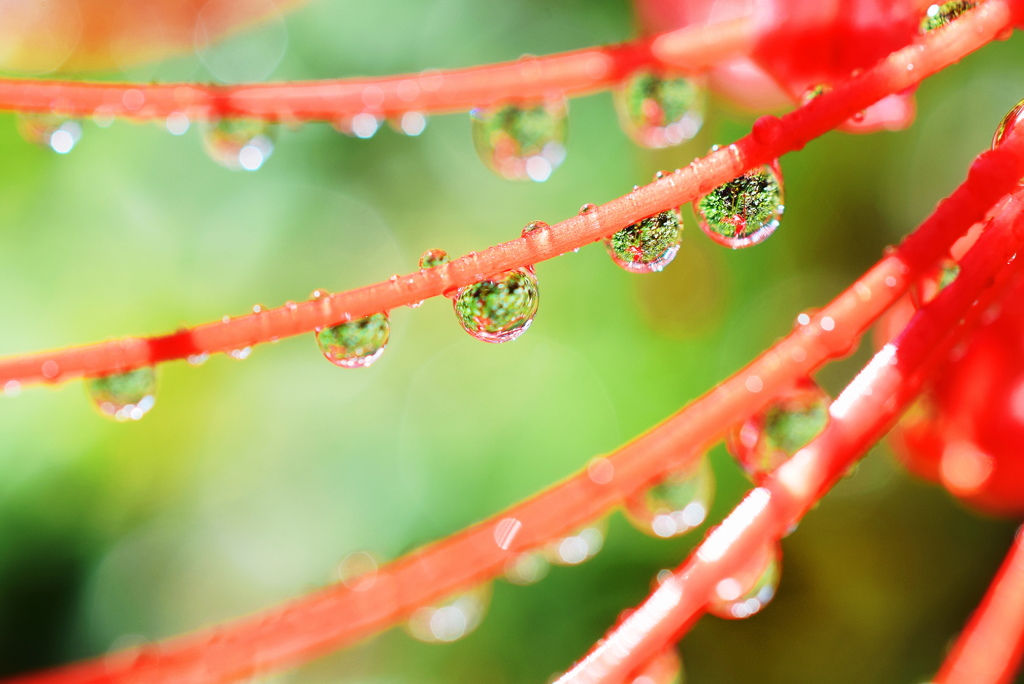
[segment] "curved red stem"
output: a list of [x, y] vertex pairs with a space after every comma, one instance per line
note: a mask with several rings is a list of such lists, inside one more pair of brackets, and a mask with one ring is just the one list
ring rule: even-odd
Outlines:
[[761, 117], [750, 135], [634, 192], [544, 230], [456, 259], [448, 264], [324, 298], [203, 325], [164, 336], [121, 339], [64, 350], [26, 355], [0, 360], [0, 383], [54, 382], [84, 375], [101, 375], [193, 355], [237, 349], [407, 305], [475, 282], [487, 275], [538, 263], [601, 239], [634, 222], [688, 202], [748, 170], [796, 150], [887, 95], [907, 89], [1011, 29], [1014, 19], [1010, 0], [990, 0], [945, 29], [923, 37], [918, 43], [897, 51], [871, 69], [783, 117]]

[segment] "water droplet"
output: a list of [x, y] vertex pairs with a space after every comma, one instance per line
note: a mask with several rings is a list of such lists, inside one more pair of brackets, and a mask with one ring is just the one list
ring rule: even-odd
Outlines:
[[228, 118], [208, 122], [203, 125], [202, 136], [204, 148], [210, 158], [222, 166], [231, 170], [257, 171], [271, 155], [274, 149], [273, 136], [273, 126], [267, 122], [249, 119]]
[[190, 365], [195, 366], [199, 366], [205, 363], [209, 358], [209, 353], [205, 352], [200, 352], [202, 353], [189, 355], [186, 360]]
[[412, 615], [407, 624], [408, 631], [416, 639], [429, 643], [446, 643], [455, 641], [467, 635], [476, 629], [482, 621], [489, 603], [491, 594], [491, 584], [485, 584], [466, 592], [448, 598], [434, 605], [419, 608]]
[[429, 249], [422, 254], [419, 260], [419, 269], [425, 270], [437, 267], [449, 263], [450, 259], [449, 255], [443, 249]]
[[591, 213], [596, 210], [597, 206], [591, 203], [587, 203], [582, 205], [579, 211], [579, 215], [583, 215]]
[[403, 113], [400, 117], [389, 118], [388, 122], [392, 129], [405, 135], [412, 136], [418, 136], [423, 133], [427, 124], [427, 119], [422, 113], [411, 111]]
[[376, 559], [369, 553], [360, 551], [347, 554], [339, 564], [336, 570], [337, 579], [354, 591], [364, 591], [370, 589], [376, 581], [378, 566]]
[[168, 132], [176, 136], [180, 136], [186, 133], [190, 127], [190, 118], [185, 114], [180, 112], [176, 112], [168, 115], [165, 121], [165, 126]]
[[104, 416], [120, 421], [139, 420], [153, 407], [155, 401], [156, 373], [154, 367], [147, 366], [128, 371], [85, 379], [86, 389], [93, 403]]
[[388, 342], [390, 330], [389, 319], [387, 313], [378, 313], [363, 318], [317, 329], [316, 340], [319, 347], [324, 356], [335, 365], [346, 368], [357, 368], [370, 366], [381, 356]]
[[311, 294], [309, 299], [312, 301], [318, 301], [328, 296], [329, 292], [323, 289], [315, 289]]
[[1006, 138], [1012, 130], [1024, 121], [1024, 98], [1010, 109], [1000, 122], [993, 137], [992, 144], [993, 149], [1001, 144]]
[[550, 569], [550, 565], [541, 553], [533, 552], [519, 554], [506, 563], [504, 573], [506, 580], [516, 585], [528, 585], [538, 582], [546, 576]]
[[7, 381], [4, 385], [3, 390], [5, 396], [10, 397], [17, 397], [21, 392], [21, 382], [12, 379]]
[[736, 249], [756, 244], [768, 238], [776, 229], [784, 211], [782, 178], [779, 166], [776, 161], [746, 173], [714, 189], [699, 199], [696, 204], [703, 231], [717, 243]]
[[924, 34], [948, 25], [967, 12], [975, 8], [978, 3], [966, 0], [952, 0], [944, 3], [930, 5], [927, 9], [919, 27], [919, 33]]
[[550, 228], [549, 224], [542, 221], [534, 221], [527, 224], [521, 231], [521, 237], [526, 237], [532, 234], [537, 234]]
[[704, 88], [692, 79], [679, 75], [640, 70], [631, 74], [616, 91], [615, 102], [621, 124], [628, 135], [641, 145], [651, 148], [662, 148], [677, 145], [694, 137], [702, 127], [706, 97]]
[[627, 680], [628, 684], [683, 684], [684, 680], [683, 665], [677, 650], [671, 646], [639, 670]]
[[591, 558], [599, 552], [603, 545], [605, 533], [604, 529], [605, 525], [601, 524], [588, 526], [570, 535], [549, 542], [544, 549], [545, 555], [552, 564], [567, 566], [579, 564]]
[[718, 582], [706, 607], [709, 613], [725, 619], [741, 619], [749, 617], [761, 611], [773, 599], [778, 586], [781, 570], [781, 552], [777, 544], [769, 544], [756, 554], [735, 574]]
[[800, 102], [801, 105], [806, 105], [819, 97], [832, 90], [831, 84], [821, 83], [810, 87], [801, 95]]
[[830, 398], [813, 380], [805, 377], [780, 394], [759, 412], [730, 430], [726, 439], [727, 448], [753, 480], [759, 481], [809, 442], [822, 431], [828, 422]]
[[660, 271], [673, 260], [680, 247], [682, 236], [682, 219], [676, 211], [669, 210], [635, 223], [615, 233], [604, 241], [607, 250], [613, 261], [625, 270], [636, 273], [647, 273]]
[[344, 134], [362, 139], [368, 139], [374, 136], [379, 129], [381, 121], [376, 115], [364, 112], [342, 120], [337, 123], [336, 128]]
[[234, 349], [227, 351], [227, 355], [232, 359], [240, 361], [247, 359], [251, 355], [252, 349], [251, 345], [250, 346]]
[[26, 114], [18, 114], [17, 121], [17, 126], [20, 133], [25, 140], [29, 142], [51, 150], [61, 155], [69, 153], [75, 146], [81, 138], [82, 130], [79, 122], [54, 114]]
[[704, 523], [710, 509], [714, 488], [714, 477], [708, 458], [702, 455], [697, 462], [688, 467], [671, 473], [639, 495], [632, 497], [625, 502], [626, 517], [642, 532], [664, 538], [680, 535]]
[[529, 328], [533, 321], [539, 306], [539, 294], [537, 278], [530, 266], [495, 275], [459, 289], [454, 301], [454, 308], [459, 323], [470, 335], [485, 342], [500, 343], [514, 340]]
[[531, 104], [517, 103], [501, 103], [471, 111], [474, 144], [479, 155], [486, 165], [502, 177], [513, 180], [546, 181], [565, 159], [567, 101], [563, 97]]

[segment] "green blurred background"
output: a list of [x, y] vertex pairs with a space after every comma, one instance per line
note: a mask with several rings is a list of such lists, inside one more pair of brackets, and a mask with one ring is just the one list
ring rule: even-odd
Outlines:
[[[311, 335], [258, 347], [244, 363], [218, 355], [196, 369], [180, 361], [162, 367], [156, 408], [138, 424], [115, 424], [96, 415], [78, 382], [0, 400], [0, 671], [9, 674], [101, 654], [113, 646], [158, 639], [273, 604], [331, 582], [344, 555], [362, 549], [386, 559], [473, 523], [565, 476], [656, 423], [718, 382], [789, 330], [798, 312], [823, 304], [922, 219], [963, 178], [968, 161], [987, 145], [1001, 116], [1024, 94], [1024, 40], [997, 43], [921, 86], [918, 122], [909, 131], [856, 137], [834, 132], [783, 159], [787, 212], [778, 234], [759, 247], [734, 253], [710, 243], [687, 215], [684, 246], [662, 274], [631, 275], [616, 267], [597, 245], [537, 266], [543, 301], [533, 328], [513, 345], [484, 345], [461, 331], [446, 300], [392, 312], [392, 343], [378, 364], [367, 370], [335, 369], [319, 355]], [[420, 252], [437, 246], [458, 255], [510, 239], [530, 220], [561, 221], [585, 202], [601, 203], [748, 131], [753, 117], [714, 97], [706, 126], [694, 142], [666, 152], [639, 149], [620, 131], [608, 93], [572, 100], [567, 162], [545, 184], [510, 184], [486, 171], [472, 148], [468, 115], [435, 116], [417, 139], [383, 129], [370, 141], [345, 137], [324, 124], [280, 131], [275, 155], [257, 173], [229, 172], [205, 158], [195, 127], [179, 139], [155, 125], [84, 123], [83, 140], [64, 158], [20, 140], [11, 115], [0, 115], [0, 354], [9, 355], [126, 335], [153, 334], [307, 296], [315, 287], [337, 292], [413, 270]], [[781, 592], [764, 613], [745, 621], [702, 620], [681, 645], [690, 683], [922, 682], [933, 672], [1009, 546], [1015, 523], [977, 517], [939, 489], [907, 477], [882, 445], [785, 540]], [[497, 4], [469, 0], [349, 2], [320, 0], [208, 51], [108, 76], [141, 80], [306, 79], [466, 66], [628, 39], [636, 32], [626, 0], [523, 0]], [[703, 531], [670, 542], [645, 537], [614, 512], [603, 552], [582, 566], [556, 569], [533, 587], [496, 583], [488, 615], [479, 629], [454, 645], [423, 645], [397, 629], [268, 681], [299, 683], [543, 682], [584, 653], [624, 609], [643, 599], [657, 570], [679, 564]], [[713, 522], [735, 505], [749, 484], [721, 447], [711, 453], [718, 482]], [[818, 375], [835, 394], [871, 353], [866, 347]]]

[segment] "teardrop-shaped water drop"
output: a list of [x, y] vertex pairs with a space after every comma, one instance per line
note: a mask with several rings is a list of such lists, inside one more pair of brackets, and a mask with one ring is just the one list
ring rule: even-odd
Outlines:
[[577, 565], [595, 556], [603, 546], [605, 535], [606, 524], [603, 522], [587, 526], [572, 534], [550, 541], [544, 548], [545, 555], [552, 564], [565, 566]]
[[234, 170], [257, 171], [273, 153], [274, 127], [267, 122], [249, 119], [228, 118], [206, 122], [202, 129], [202, 141], [208, 156], [223, 167]]
[[17, 121], [17, 126], [20, 133], [25, 140], [63, 155], [69, 153], [75, 146], [81, 138], [82, 130], [80, 123], [76, 120], [68, 119], [58, 115], [42, 113], [18, 114]]
[[977, 6], [976, 2], [965, 0], [952, 0], [939, 4], [932, 4], [926, 10], [920, 24], [919, 33], [924, 34], [948, 25]]
[[638, 671], [627, 679], [628, 684], [683, 684], [685, 678], [682, 661], [678, 652], [675, 647], [670, 647], [654, 658]]
[[471, 112], [473, 141], [478, 154], [487, 166], [502, 177], [513, 180], [546, 181], [565, 159], [567, 127], [566, 123], [568, 103], [563, 97], [534, 103], [498, 103], [489, 107], [476, 109]]
[[716, 188], [696, 201], [696, 205], [700, 218], [702, 230], [717, 243], [735, 249], [757, 244], [771, 236], [777, 228], [784, 210], [783, 197], [783, 180], [777, 160], [752, 170]]
[[680, 215], [673, 209], [644, 219], [617, 232], [603, 241], [613, 261], [625, 270], [636, 273], [647, 273], [660, 271], [677, 255], [682, 239], [682, 221]]
[[773, 598], [777, 590], [781, 572], [781, 551], [777, 543], [766, 544], [761, 551], [753, 555], [736, 574], [717, 582], [706, 608], [708, 612], [721, 618], [730, 619], [741, 619], [749, 617], [761, 611]]
[[133, 370], [85, 379], [85, 385], [92, 401], [102, 415], [119, 421], [140, 420], [153, 406], [155, 401], [156, 379], [156, 370], [151, 366], [145, 366]]
[[995, 131], [992, 142], [993, 149], [1000, 145], [1004, 141], [1011, 131], [1024, 121], [1024, 99], [1022, 99], [1010, 109], [1000, 122]]
[[420, 269], [425, 270], [437, 267], [449, 263], [450, 259], [449, 255], [443, 249], [429, 249], [422, 254], [418, 263]]
[[378, 313], [364, 318], [316, 329], [316, 341], [323, 355], [335, 365], [346, 368], [357, 368], [370, 366], [381, 356], [389, 340], [390, 327], [388, 313]]
[[761, 481], [766, 475], [792, 456], [821, 432], [828, 423], [830, 398], [812, 379], [804, 378], [781, 393], [760, 411], [730, 430], [726, 438], [727, 448], [755, 482]]
[[688, 467], [671, 473], [639, 495], [629, 498], [625, 503], [626, 518], [642, 532], [663, 538], [667, 538], [682, 534], [702, 524], [710, 511], [714, 490], [714, 477], [708, 458], [702, 455], [697, 462]]
[[528, 585], [538, 582], [548, 574], [550, 566], [544, 555], [538, 552], [525, 552], [517, 555], [506, 563], [504, 571], [504, 578], [511, 583], [519, 585]]
[[482, 621], [490, 601], [491, 593], [491, 584], [485, 584], [468, 591], [455, 595], [433, 605], [418, 608], [408, 620], [407, 629], [414, 638], [427, 643], [447, 643], [455, 641], [467, 635], [476, 629]]
[[539, 234], [549, 229], [550, 225], [542, 221], [532, 221], [523, 228], [520, 236], [524, 238], [532, 234]]
[[702, 126], [706, 102], [705, 89], [693, 79], [678, 74], [658, 73], [648, 70], [641, 70], [633, 73], [616, 91], [615, 102], [621, 124], [628, 135], [638, 143], [648, 148], [662, 148], [677, 145], [694, 137]]
[[473, 337], [489, 343], [502, 343], [516, 339], [530, 327], [538, 310], [539, 294], [537, 279], [532, 267], [525, 267], [489, 277], [459, 289], [454, 300], [454, 309], [460, 325]]

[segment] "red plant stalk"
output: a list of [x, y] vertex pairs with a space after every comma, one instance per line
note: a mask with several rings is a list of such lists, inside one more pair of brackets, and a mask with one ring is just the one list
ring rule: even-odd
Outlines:
[[934, 680], [934, 684], [1011, 684], [1019, 667], [1024, 650], [1024, 536], [1019, 529], [1011, 549], [978, 608], [963, 631]]
[[[802, 517], [888, 429], [917, 392], [927, 368], [941, 359], [958, 336], [964, 316], [1024, 243], [1024, 191], [1019, 191], [1004, 205], [963, 261], [958, 279], [915, 315], [903, 332], [879, 351], [830, 407], [830, 420], [823, 432], [772, 473], [759, 488], [754, 489], [684, 562], [632, 613], [599, 642], [584, 659], [558, 680], [558, 684], [620, 684], [662, 650], [676, 642], [701, 615], [717, 584], [740, 570], [744, 561], [784, 536]], [[1024, 569], [1016, 568], [1014, 578], [1018, 588]], [[1014, 603], [1017, 607], [1023, 602], [1019, 595]], [[977, 684], [978, 679], [957, 680]], [[1002, 655], [1014, 654], [1009, 648]]]
[[886, 96], [904, 90], [1009, 31], [1015, 22], [1012, 0], [990, 0], [947, 27], [922, 37], [917, 43], [895, 52], [871, 69], [783, 117], [760, 117], [750, 135], [630, 194], [541, 231], [454, 260], [447, 265], [322, 298], [185, 329], [172, 334], [148, 338], [125, 338], [68, 349], [0, 359], [0, 385], [14, 380], [19, 383], [56, 382], [84, 375], [101, 375], [205, 353], [234, 350], [407, 305], [476, 282], [487, 275], [538, 263], [602, 239], [637, 221], [688, 202], [752, 168], [765, 164], [842, 124], [852, 116]]
[[613, 86], [638, 67], [665, 64], [693, 73], [733, 56], [745, 54], [754, 41], [752, 21], [741, 19], [711, 25], [688, 27], [663, 35], [609, 46], [450, 71], [428, 70], [422, 73], [375, 78], [221, 86], [185, 83], [153, 84], [14, 79], [0, 79], [0, 110], [31, 112], [56, 112], [71, 116], [91, 116], [95, 114], [141, 119], [165, 118], [176, 113], [200, 118], [241, 117], [274, 121], [337, 121], [363, 112], [386, 116], [409, 112], [448, 112], [464, 110], [502, 100], [527, 100], [559, 95], [585, 94]]
[[355, 590], [339, 584], [253, 616], [142, 649], [12, 680], [20, 684], [64, 684], [150, 682], [222, 682], [306, 660], [391, 626], [421, 606], [499, 575], [510, 561], [607, 513], [624, 499], [643, 490], [674, 469], [687, 467], [731, 426], [760, 409], [794, 379], [805, 377], [828, 359], [847, 353], [858, 337], [928, 269], [1024, 175], [1024, 136], [1013, 134], [997, 149], [983, 153], [972, 165], [966, 181], [902, 244], [820, 312], [737, 374], [661, 424], [604, 458], [594, 478], [589, 468], [490, 519], [382, 567], [372, 582], [360, 582]]

